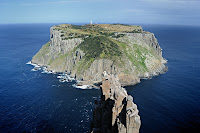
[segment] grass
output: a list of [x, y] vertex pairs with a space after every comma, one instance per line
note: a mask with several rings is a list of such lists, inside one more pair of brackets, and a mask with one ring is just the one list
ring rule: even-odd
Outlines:
[[121, 54], [121, 52], [118, 45], [111, 40], [107, 37], [103, 36], [97, 36], [93, 37], [89, 37], [84, 39], [84, 41], [77, 47], [80, 48], [85, 54], [85, 59], [86, 57], [88, 61], [89, 60], [92, 58], [103, 58], [112, 59], [113, 56], [120, 56]]
[[[59, 63], [65, 62], [64, 61], [65, 59], [68, 55], [68, 53], [63, 55], [64, 54], [59, 53], [57, 58], [53, 60], [51, 59], [50, 58], [49, 65], [52, 65], [54, 63], [55, 65], [55, 62], [58, 63], [57, 65], [59, 65]], [[61, 60], [61, 62], [57, 61], [60, 60]]]
[[47, 54], [49, 49], [50, 43], [51, 42], [48, 42], [44, 45], [43, 45], [39, 52], [32, 58], [37, 59], [38, 59], [42, 57], [43, 56], [45, 56], [46, 52]]
[[[96, 24], [90, 25], [92, 24], [82, 25], [78, 25], [62, 24], [63, 25], [58, 25], [53, 29], [60, 31], [62, 33], [66, 33], [62, 35], [63, 40], [72, 39], [72, 37], [75, 38], [82, 37], [80, 38], [85, 38], [85, 37], [90, 35], [95, 36], [107, 36], [107, 37], [111, 36], [116, 38], [123, 37], [123, 34], [116, 36], [114, 36], [114, 33], [119, 32], [130, 32], [137, 33], [142, 32], [142, 28], [140, 26], [132, 25], [114, 24]], [[78, 35], [71, 36], [70, 34], [72, 33], [76, 33]]]
[[82, 73], [90, 67], [93, 62], [94, 62], [95, 58], [92, 58], [88, 60], [89, 59], [83, 58], [84, 59], [80, 60], [76, 66], [77, 66], [77, 70], [78, 74], [81, 74]]
[[142, 45], [134, 44], [133, 47], [131, 47], [125, 43], [115, 40], [113, 40], [123, 51], [123, 55], [124, 53], [126, 57], [131, 61], [134, 66], [136, 66], [136, 69], [141, 72], [146, 72], [147, 70], [147, 68], [145, 64], [146, 57], [145, 54], [150, 54], [152, 53], [150, 49], [149, 51], [147, 48], [140, 46]]
[[[143, 51], [145, 54], [148, 52], [147, 49], [139, 45], [135, 44], [134, 45], [134, 54], [133, 58], [135, 66], [138, 66], [136, 67], [140, 70], [139, 71], [145, 72], [143, 71], [147, 71], [147, 66], [146, 68], [145, 62], [146, 56], [143, 55]], [[145, 50], [146, 52], [144, 52]]]

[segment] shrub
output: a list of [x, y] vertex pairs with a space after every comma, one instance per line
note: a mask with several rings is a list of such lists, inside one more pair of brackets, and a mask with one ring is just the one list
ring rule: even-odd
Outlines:
[[122, 54], [120, 50], [118, 45], [112, 41], [107, 37], [101, 36], [97, 36], [95, 37], [89, 37], [84, 39], [84, 40], [79, 46], [80, 49], [83, 50], [86, 55], [84, 56], [88, 59], [86, 60], [90, 60], [92, 58], [100, 58], [98, 57], [112, 59], [113, 56], [120, 56]]

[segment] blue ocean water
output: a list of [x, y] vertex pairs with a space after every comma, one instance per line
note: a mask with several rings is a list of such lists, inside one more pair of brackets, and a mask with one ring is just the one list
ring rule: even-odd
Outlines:
[[[54, 24], [11, 24], [7, 25], [0, 25], [0, 132], [49, 132], [66, 132], [79, 133], [87, 132], [90, 127], [90, 121], [92, 117], [93, 100], [100, 95], [100, 90], [95, 89], [87, 90], [82, 90], [72, 87], [72, 83], [60, 83], [56, 77], [58, 75], [45, 74], [40, 71], [34, 72], [30, 70], [34, 67], [26, 64], [32, 57], [49, 39], [49, 33], [50, 27]], [[142, 122], [140, 133], [156, 133], [195, 132], [200, 131], [200, 85], [199, 81], [200, 69], [200, 27], [186, 26], [149, 25], [142, 25], [145, 30], [155, 33], [159, 43], [163, 50], [163, 56], [168, 60], [168, 64], [169, 71], [165, 74], [154, 77], [150, 80], [144, 80], [138, 85], [125, 87], [129, 93], [134, 97], [134, 101], [138, 106]]]

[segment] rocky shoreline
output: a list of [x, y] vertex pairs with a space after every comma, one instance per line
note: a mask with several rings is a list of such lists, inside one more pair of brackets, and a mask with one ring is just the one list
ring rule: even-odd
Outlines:
[[[102, 80], [98, 81], [81, 81], [76, 79], [76, 77], [73, 77], [69, 74], [71, 73], [64, 72], [68, 77], [71, 80], [75, 80], [76, 82], [77, 83], [73, 85], [73, 87], [83, 89], [88, 89], [95, 88], [99, 89], [100, 88], [100, 84], [102, 84]], [[132, 81], [132, 84], [123, 84], [123, 79], [125, 79], [121, 77], [122, 80], [120, 82], [122, 87], [123, 86], [128, 86], [135, 85], [141, 82], [140, 80], [143, 79], [150, 79], [155, 76], [158, 76], [159, 74], [163, 74], [168, 71], [168, 67], [165, 65], [164, 66], [159, 72], [151, 73], [152, 74], [146, 73], [145, 75], [141, 76], [140, 77], [135, 79], [135, 81]], [[63, 72], [58, 72], [54, 70], [48, 70], [48, 67], [46, 66], [40, 65], [36, 63], [34, 63], [31, 61], [25, 64], [29, 64], [35, 67], [30, 71], [37, 71], [42, 69], [44, 71], [41, 73], [54, 74], [63, 74]], [[167, 59], [166, 62], [164, 64], [166, 64], [167, 63]], [[117, 76], [121, 76], [123, 75], [119, 75]], [[126, 78], [125, 80], [127, 80]], [[67, 83], [67, 80], [66, 81]]]
[[[76, 88], [86, 89], [90, 88], [88, 89], [95, 88], [100, 88], [100, 86], [98, 85], [102, 84], [102, 80], [98, 81], [81, 81], [76, 79], [76, 77], [73, 77], [69, 74], [71, 73], [64, 72], [65, 73], [67, 74], [69, 78], [75, 80], [76, 82], [76, 84], [72, 86], [74, 86]], [[132, 81], [132, 84], [123, 84], [123, 79], [125, 79], [121, 77], [122, 80], [120, 82], [122, 86], [128, 86], [135, 85], [141, 82], [140, 80], [143, 79], [150, 79], [155, 76], [158, 76], [159, 74], [163, 74], [168, 71], [168, 68], [165, 64], [164, 66], [159, 72], [151, 73], [152, 74], [148, 73], [145, 73], [145, 75], [143, 75], [135, 79], [135, 81]], [[37, 71], [41, 69], [44, 71], [41, 73], [54, 74], [60, 74], [58, 73], [62, 74], [63, 72], [58, 72], [54, 70], [48, 70], [48, 67], [46, 66], [40, 65], [36, 63], [34, 63], [31, 61], [25, 64], [29, 64], [35, 67], [31, 70], [33, 71]], [[164, 64], [168, 63], [166, 59]], [[121, 76], [123, 75], [119, 75], [117, 76]], [[127, 80], [126, 78], [125, 80]]]
[[[27, 63], [26, 64], [34, 66], [34, 68], [30, 71], [37, 71], [41, 70], [42, 72], [40, 73], [53, 74], [58, 74], [57, 78], [58, 78], [60, 82], [69, 82], [74, 81], [77, 83], [72, 85], [72, 86], [76, 88], [83, 89], [90, 89], [94, 88], [99, 89], [99, 86], [98, 85], [90, 84], [83, 84], [83, 82], [75, 79], [72, 77], [70, 77], [70, 73], [64, 72], [65, 73], [57, 72], [52, 70], [48, 70], [47, 67], [48, 66], [40, 66], [39, 64], [33, 63], [30, 61]], [[99, 82], [98, 84], [100, 84]]]

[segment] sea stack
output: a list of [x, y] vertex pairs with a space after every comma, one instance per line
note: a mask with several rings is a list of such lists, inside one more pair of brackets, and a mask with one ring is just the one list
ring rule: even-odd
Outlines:
[[109, 75], [105, 72], [104, 71], [104, 76], [101, 87], [100, 86], [101, 92], [101, 99], [99, 100], [95, 100], [95, 106], [93, 112], [93, 120], [91, 123], [91, 133], [139, 133], [139, 129], [141, 124], [140, 116], [138, 114], [139, 110], [138, 112], [137, 106], [133, 101], [133, 97], [127, 94], [127, 92], [125, 88], [121, 87], [118, 76], [117, 75], [109, 74]]

